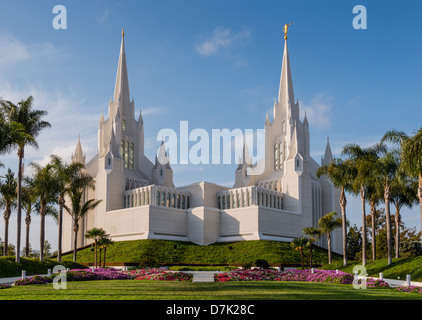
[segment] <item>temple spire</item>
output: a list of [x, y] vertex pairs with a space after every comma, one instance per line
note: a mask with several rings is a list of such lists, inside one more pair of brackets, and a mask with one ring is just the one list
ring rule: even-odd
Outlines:
[[278, 103], [289, 103], [294, 104], [294, 95], [292, 78], [291, 73], [289, 57], [288, 50], [287, 39], [285, 39], [285, 44], [283, 58], [282, 69], [280, 83], [279, 94], [278, 99]]
[[116, 79], [114, 94], [114, 102], [119, 101], [120, 97], [123, 101], [130, 102], [130, 98], [129, 85], [127, 67], [125, 51], [124, 36], [124, 30], [122, 30], [122, 36], [120, 53]]

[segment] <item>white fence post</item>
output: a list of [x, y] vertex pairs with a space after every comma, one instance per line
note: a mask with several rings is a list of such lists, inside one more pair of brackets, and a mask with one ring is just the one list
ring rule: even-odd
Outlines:
[[26, 270], [22, 270], [22, 280], [26, 278]]
[[380, 280], [384, 280], [382, 271], [379, 275]]
[[409, 288], [411, 281], [411, 276], [410, 275], [406, 275], [406, 286], [408, 286]]
[[47, 274], [47, 276], [51, 276], [51, 269], [48, 269]]

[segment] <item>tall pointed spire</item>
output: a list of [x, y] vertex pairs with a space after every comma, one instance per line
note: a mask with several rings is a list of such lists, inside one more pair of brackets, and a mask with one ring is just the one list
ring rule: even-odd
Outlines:
[[322, 161], [322, 165], [326, 165], [330, 164], [333, 160], [333, 157], [329, 141], [329, 137], [327, 137], [327, 142], [325, 151], [324, 156]]
[[293, 83], [292, 80], [290, 65], [288, 50], [287, 39], [285, 39], [285, 44], [283, 58], [282, 69], [280, 83], [279, 94], [278, 99], [278, 103], [287, 103], [289, 102], [293, 104], [295, 102], [294, 99]]
[[122, 37], [120, 53], [118, 66], [114, 94], [114, 101], [119, 101], [119, 97], [124, 101], [130, 102], [130, 98], [129, 85], [127, 67], [125, 51], [124, 36], [124, 30], [122, 30]]
[[77, 145], [75, 151], [75, 152], [72, 156], [72, 162], [79, 163], [83, 163], [81, 164], [85, 165], [85, 162], [86, 158], [83, 152], [80, 139], [80, 133], [78, 136], [78, 140]]

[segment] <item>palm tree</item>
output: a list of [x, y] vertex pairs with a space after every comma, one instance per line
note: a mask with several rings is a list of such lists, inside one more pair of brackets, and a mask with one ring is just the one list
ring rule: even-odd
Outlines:
[[396, 209], [395, 220], [395, 227], [396, 231], [395, 242], [395, 249], [396, 247], [395, 257], [399, 259], [400, 240], [400, 236], [401, 216], [400, 212], [402, 207], [405, 206], [411, 208], [418, 200], [417, 195], [417, 191], [418, 183], [416, 179], [408, 177], [403, 173], [398, 175], [391, 187], [390, 191], [391, 193], [391, 201], [394, 205]]
[[39, 201], [34, 189], [34, 179], [31, 177], [25, 177], [23, 182], [22, 191], [22, 209], [26, 214], [25, 221], [26, 227], [26, 231], [25, 250], [25, 256], [29, 258], [30, 250], [30, 246], [29, 239], [31, 219], [31, 214], [37, 210], [39, 211]]
[[367, 197], [371, 208], [370, 221], [371, 225], [372, 255], [372, 260], [376, 261], [376, 232], [377, 228], [376, 225], [376, 220], [377, 206], [381, 201], [383, 198], [381, 191], [379, 187], [375, 181], [370, 181], [372, 182], [368, 185], [367, 192]]
[[373, 167], [375, 176], [379, 184], [382, 188], [384, 195], [386, 222], [387, 244], [387, 255], [388, 265], [392, 264], [392, 246], [391, 223], [390, 208], [391, 190], [392, 184], [395, 182], [397, 170], [399, 166], [399, 154], [396, 149], [392, 151], [386, 151], [382, 157], [377, 160], [375, 166]]
[[354, 180], [352, 189], [355, 194], [359, 194], [361, 199], [362, 219], [362, 265], [366, 265], [367, 241], [366, 214], [365, 201], [366, 203], [366, 193], [369, 185], [374, 180], [373, 173], [373, 166], [378, 157], [381, 147], [380, 145], [369, 148], [362, 148], [356, 144], [348, 144], [343, 149], [343, 155], [348, 155], [356, 169], [356, 176]]
[[[421, 224], [422, 226], [422, 127], [414, 133], [414, 135], [409, 137], [407, 134], [401, 131], [393, 130], [387, 132], [382, 139], [382, 141], [389, 141], [394, 143], [400, 145], [401, 164], [405, 172], [409, 175], [414, 177], [418, 179], [418, 190], [417, 195], [419, 199]], [[422, 231], [421, 233], [421, 241], [422, 239]]]
[[58, 248], [57, 261], [61, 262], [62, 248], [62, 232], [63, 206], [65, 203], [65, 196], [69, 191], [71, 186], [70, 184], [79, 173], [83, 166], [82, 164], [78, 163], [70, 163], [72, 164], [63, 163], [62, 159], [56, 155], [51, 155], [51, 162], [50, 162], [54, 169], [54, 175], [58, 185], [58, 198], [57, 200], [59, 205], [58, 224]]
[[316, 173], [319, 179], [322, 175], [326, 175], [331, 181], [336, 188], [340, 188], [340, 196], [339, 201], [341, 209], [342, 220], [343, 248], [343, 265], [346, 266], [347, 264], [347, 231], [346, 206], [347, 202], [345, 192], [352, 189], [353, 182], [356, 175], [356, 170], [350, 160], [343, 160], [336, 158], [334, 161], [327, 165], [324, 165], [318, 168]]
[[20, 263], [20, 247], [21, 229], [22, 193], [21, 189], [22, 179], [24, 152], [25, 147], [28, 145], [38, 149], [38, 143], [36, 142], [36, 138], [43, 129], [51, 126], [49, 122], [41, 120], [43, 117], [47, 115], [47, 111], [37, 110], [33, 109], [33, 97], [29, 96], [26, 100], [22, 100], [16, 105], [9, 101], [0, 101], [1, 106], [5, 112], [6, 117], [9, 123], [17, 123], [22, 125], [25, 135], [19, 135], [17, 139], [12, 142], [18, 148], [18, 159], [17, 196], [17, 232], [16, 255], [16, 262]]
[[300, 253], [302, 268], [303, 270], [304, 268], [304, 250], [308, 244], [309, 243], [309, 239], [303, 236], [301, 238], [297, 238], [293, 240], [290, 244], [290, 245], [294, 250], [298, 250]]
[[105, 268], [106, 264], [106, 251], [108, 247], [112, 244], [113, 244], [113, 241], [107, 235], [103, 237], [98, 241], [98, 243], [100, 250], [100, 265], [101, 263], [101, 249], [104, 249], [103, 267]]
[[4, 214], [5, 227], [4, 236], [4, 250], [3, 255], [7, 257], [8, 243], [8, 237], [9, 221], [11, 214], [12, 208], [16, 206], [16, 191], [17, 183], [13, 173], [10, 168], [9, 168], [5, 177], [5, 181], [0, 181], [0, 192], [2, 196], [0, 202], [0, 206], [5, 209]]
[[35, 171], [33, 184], [34, 188], [34, 193], [38, 196], [39, 200], [40, 206], [39, 212], [41, 217], [40, 230], [40, 261], [44, 261], [45, 228], [45, 218], [48, 212], [48, 205], [55, 202], [57, 198], [57, 182], [53, 175], [53, 167], [49, 164], [43, 167], [36, 163], [32, 163], [30, 164]]
[[347, 225], [347, 221], [346, 223], [344, 223], [342, 218], [336, 218], [334, 217], [338, 214], [335, 212], [330, 212], [319, 219], [319, 225], [321, 232], [321, 233], [325, 233], [327, 237], [328, 251], [328, 260], [330, 265], [332, 263], [331, 244], [331, 232], [335, 229], [341, 227], [345, 224]]
[[[106, 231], [100, 228], [92, 228], [85, 233], [85, 238], [89, 239], [93, 239], [95, 244], [95, 269], [97, 266], [97, 251], [98, 241], [105, 236], [106, 236]], [[100, 265], [101, 263], [101, 257], [100, 259]]]
[[312, 246], [314, 242], [316, 242], [321, 234], [321, 230], [317, 228], [313, 227], [306, 227], [302, 230], [303, 232], [303, 233], [309, 237], [310, 256], [310, 268], [312, 268], [312, 252], [313, 248]]
[[76, 261], [78, 236], [79, 226], [79, 220], [85, 216], [88, 212], [96, 207], [102, 201], [100, 200], [91, 199], [83, 202], [82, 198], [86, 190], [90, 188], [94, 189], [95, 185], [94, 183], [94, 179], [89, 175], [80, 170], [78, 174], [74, 175], [71, 180], [70, 187], [68, 191], [68, 195], [70, 199], [70, 206], [63, 204], [64, 208], [71, 216], [73, 221], [74, 243], [74, 247], [73, 260]]

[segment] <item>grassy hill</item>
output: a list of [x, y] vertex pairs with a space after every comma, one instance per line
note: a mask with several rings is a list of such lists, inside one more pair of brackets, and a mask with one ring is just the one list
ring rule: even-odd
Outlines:
[[[48, 269], [53, 270], [54, 266], [60, 264], [54, 260], [46, 259], [42, 262], [35, 258], [27, 258], [21, 257], [19, 265], [15, 261], [15, 257], [11, 256], [9, 257], [0, 257], [0, 278], [9, 277], [16, 277], [22, 275], [22, 270], [26, 270], [26, 274], [28, 275], [47, 274]], [[68, 268], [83, 268], [83, 265], [69, 261], [61, 263], [61, 264]]]
[[[147, 256], [154, 256], [161, 264], [190, 265], [200, 264], [213, 265], [223, 264], [238, 265], [262, 259], [267, 260], [271, 265], [276, 266], [283, 264], [301, 264], [300, 253], [292, 249], [289, 243], [262, 240], [254, 241], [246, 241], [226, 243], [217, 243], [206, 246], [202, 246], [187, 242], [183, 242], [160, 240], [135, 240], [133, 241], [127, 241], [115, 242], [107, 249], [106, 258], [107, 262], [122, 263], [137, 263]], [[94, 254], [91, 248], [86, 248], [77, 252], [77, 262], [84, 263], [94, 263]], [[315, 248], [313, 256], [313, 264], [322, 264], [327, 263], [327, 251], [322, 249]], [[72, 260], [72, 253], [63, 256], [63, 260]]]
[[[406, 280], [406, 275], [411, 275], [412, 281], [417, 281], [422, 282], [422, 256], [411, 258], [396, 258], [392, 259], [392, 264], [388, 266], [387, 259], [382, 259], [374, 261], [369, 261], [365, 267], [367, 271], [368, 276], [379, 277], [379, 274], [381, 271], [386, 279], [398, 279], [399, 276], [401, 280]], [[336, 262], [322, 267], [322, 268], [332, 270], [338, 269], [348, 273], [353, 274], [353, 269], [355, 265], [362, 264], [359, 262], [349, 261], [348, 266], [343, 267], [341, 260]]]

